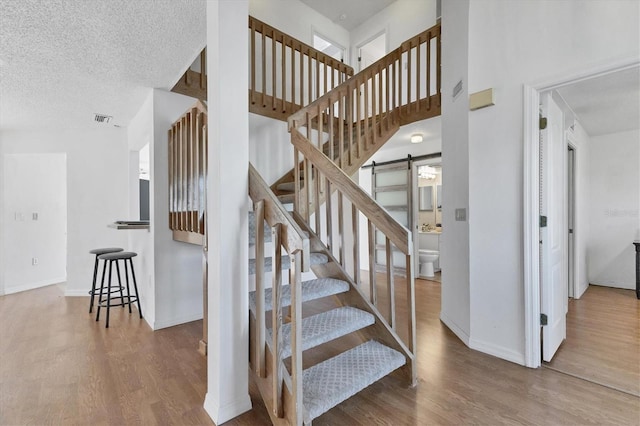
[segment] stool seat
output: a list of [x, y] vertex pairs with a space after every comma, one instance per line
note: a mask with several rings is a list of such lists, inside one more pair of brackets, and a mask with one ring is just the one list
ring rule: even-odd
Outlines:
[[102, 254], [118, 252], [122, 252], [123, 250], [122, 248], [118, 248], [115, 247], [111, 248], [102, 248], [94, 249], [90, 251], [91, 254], [102, 255]]
[[134, 252], [127, 252], [121, 251], [123, 252], [116, 252], [103, 254], [98, 256], [99, 259], [104, 260], [112, 260], [129, 259], [134, 257], [138, 254]]

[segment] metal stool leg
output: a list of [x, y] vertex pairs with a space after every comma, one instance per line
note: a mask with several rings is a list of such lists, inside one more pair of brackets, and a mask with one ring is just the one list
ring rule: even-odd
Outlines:
[[[129, 283], [128, 274], [128, 266], [126, 258], [124, 261], [125, 273], [125, 277], [127, 292], [127, 298], [128, 302], [127, 303], [129, 311], [129, 313], [132, 313], [131, 304], [131, 296]], [[124, 299], [123, 302], [124, 304]]]
[[115, 261], [116, 265], [117, 274], [119, 289], [120, 287], [120, 297], [122, 305], [123, 310], [124, 308], [124, 298], [123, 289], [119, 267], [119, 260], [117, 260]]
[[91, 295], [90, 306], [89, 313], [92, 313], [94, 302], [96, 288], [97, 274], [99, 263], [98, 254], [96, 254], [95, 258], [94, 269], [92, 286]]
[[111, 299], [110, 294], [111, 294], [112, 276], [112, 268], [113, 260], [109, 260], [109, 284], [107, 298], [106, 297], [107, 307], [106, 325], [105, 329], [109, 327], [110, 307], [110, 303]]
[[140, 318], [143, 318], [138, 291], [137, 286], [132, 260], [133, 259], [129, 258], [130, 265], [131, 267], [131, 271], [134, 287], [139, 314]]
[[105, 259], [103, 266], [103, 267], [100, 290], [98, 301], [98, 306], [96, 318], [96, 321], [99, 321], [100, 312], [101, 306], [104, 287], [106, 272], [107, 262]]

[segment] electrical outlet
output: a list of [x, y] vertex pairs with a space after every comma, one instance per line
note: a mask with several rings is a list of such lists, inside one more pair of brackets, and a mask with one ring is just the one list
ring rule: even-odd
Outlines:
[[33, 221], [37, 221], [38, 219], [38, 214], [37, 212], [33, 212], [32, 215], [32, 219]]
[[34, 257], [32, 259], [32, 265], [34, 266], [38, 265], [38, 258]]

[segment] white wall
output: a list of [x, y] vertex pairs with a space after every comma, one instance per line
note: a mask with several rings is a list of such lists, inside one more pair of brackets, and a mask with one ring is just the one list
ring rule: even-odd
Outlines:
[[155, 296], [155, 317], [151, 327], [155, 329], [163, 328], [202, 318], [203, 307], [202, 278], [202, 247], [173, 240], [172, 232], [169, 228], [168, 209], [169, 201], [168, 178], [168, 138], [167, 133], [173, 123], [197, 101], [193, 98], [166, 91], [155, 89], [153, 93], [153, 141], [150, 147], [150, 219], [153, 242], [153, 284]]
[[349, 46], [350, 37], [348, 31], [336, 24], [326, 17], [320, 14], [305, 4], [297, 0], [249, 0], [249, 14], [254, 17], [270, 25], [313, 47], [313, 31], [315, 30], [342, 46]]
[[[442, 178], [447, 187], [443, 194], [442, 224], [444, 232], [441, 237], [440, 264], [442, 271], [441, 311], [440, 318], [464, 343], [469, 344], [470, 331], [470, 309], [471, 305], [469, 235], [470, 221], [456, 221], [455, 216], [455, 208], [466, 208], [468, 220], [471, 214], [469, 206], [469, 120], [467, 102], [468, 91], [469, 11], [469, 0], [442, 3], [442, 141]], [[460, 79], [463, 83], [463, 89], [456, 99], [452, 99], [452, 90]]]
[[[523, 85], [554, 80], [608, 64], [639, 57], [640, 30], [637, 23], [640, 3], [625, 1], [519, 1], [494, 0], [470, 2], [468, 23], [463, 17], [466, 11], [461, 2], [443, 2], [443, 169], [447, 186], [444, 208], [445, 248], [453, 249], [451, 240], [469, 239], [468, 248], [462, 245], [448, 254], [443, 252], [443, 312], [449, 308], [449, 296], [457, 293], [456, 302], [466, 306], [465, 294], [469, 293], [471, 347], [519, 363], [524, 363], [523, 218]], [[468, 89], [471, 93], [491, 87], [496, 90], [496, 106], [472, 112], [452, 111], [450, 107], [452, 80], [469, 73]], [[463, 195], [469, 186], [469, 228], [451, 226], [451, 208], [463, 206], [450, 197]], [[468, 30], [469, 62], [459, 59], [466, 56], [464, 48], [458, 50], [450, 43]], [[452, 280], [447, 271], [464, 269], [470, 267], [469, 276]], [[468, 134], [459, 130], [469, 120]], [[466, 183], [456, 172], [470, 175]], [[466, 248], [470, 253], [470, 261], [463, 255]], [[468, 158], [468, 173], [464, 166]], [[461, 139], [449, 138], [456, 135]]]
[[[66, 156], [63, 152], [55, 154], [10, 154], [4, 156], [4, 221], [2, 244], [6, 255], [6, 267], [3, 272], [6, 283], [5, 293], [12, 293], [66, 281], [66, 230], [67, 226], [66, 167]], [[37, 259], [37, 265], [32, 264], [32, 258]]]
[[591, 178], [590, 187], [591, 193], [590, 226], [591, 232], [588, 244], [588, 280], [592, 284], [629, 289], [635, 289], [635, 249], [632, 242], [640, 237], [640, 130], [630, 131], [592, 137], [590, 141], [590, 164]]
[[126, 233], [106, 227], [113, 221], [127, 216], [128, 210], [127, 188], [128, 162], [127, 142], [125, 129], [99, 125], [90, 125], [86, 127], [46, 129], [12, 130], [2, 130], [3, 149], [5, 154], [28, 154], [67, 153], [67, 282], [65, 296], [85, 296], [90, 288], [93, 271], [94, 256], [89, 253], [91, 249], [102, 247], [127, 247]]
[[254, 114], [249, 114], [249, 159], [256, 169], [267, 183], [271, 184], [291, 170], [293, 166], [293, 146], [290, 140], [290, 135], [287, 128], [287, 123], [282, 121], [269, 118]]
[[386, 31], [387, 37], [387, 52], [397, 48], [401, 43], [436, 24], [436, 0], [397, 0], [390, 5], [350, 32], [351, 46], [351, 64], [357, 65], [357, 46], [361, 45], [369, 40], [382, 31]]

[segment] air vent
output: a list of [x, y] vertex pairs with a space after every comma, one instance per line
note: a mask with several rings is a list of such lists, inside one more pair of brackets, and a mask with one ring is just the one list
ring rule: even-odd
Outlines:
[[112, 116], [107, 116], [109, 115], [95, 113], [94, 117], [94, 121], [98, 123], [107, 124], [112, 120]]
[[455, 86], [453, 89], [452, 97], [455, 99], [460, 92], [461, 94], [463, 87], [463, 83], [461, 79]]

